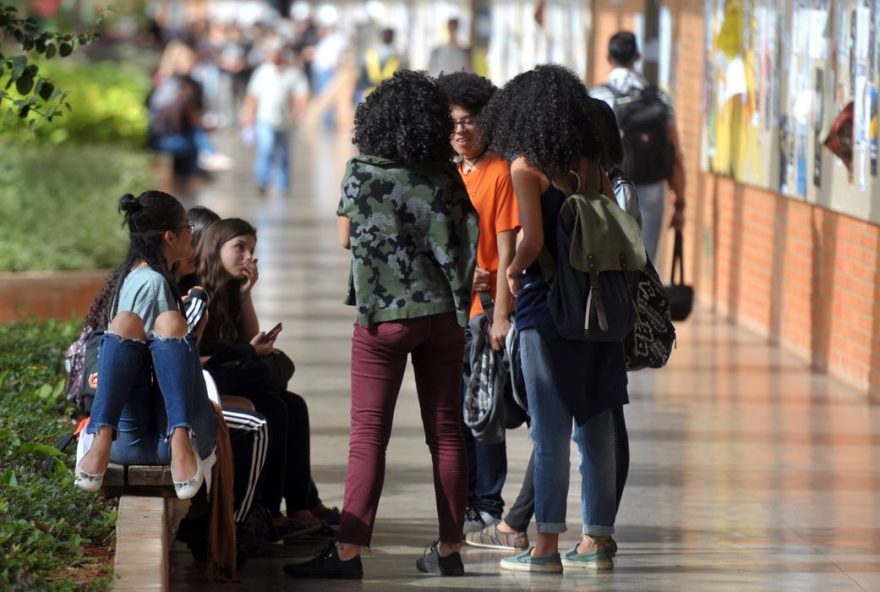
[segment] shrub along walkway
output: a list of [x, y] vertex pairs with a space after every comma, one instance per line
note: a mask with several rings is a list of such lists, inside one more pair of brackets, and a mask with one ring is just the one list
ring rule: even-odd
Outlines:
[[[407, 375], [398, 404], [387, 464], [388, 470], [371, 552], [364, 557], [365, 582], [290, 581], [282, 572], [284, 562], [309, 558], [318, 544], [273, 545], [266, 557], [254, 559], [241, 571], [242, 583], [212, 586], [211, 590], [405, 590], [409, 589], [502, 590], [880, 590], [880, 408], [850, 390], [750, 334], [701, 311], [679, 327], [679, 342], [668, 369], [631, 374], [631, 404], [627, 407], [632, 463], [615, 535], [621, 545], [613, 573], [567, 573], [563, 576], [540, 576], [500, 571], [497, 552], [465, 548], [464, 557], [468, 577], [422, 579], [414, 563], [437, 533], [431, 472], [410, 371]], [[347, 457], [351, 309], [341, 304], [346, 288], [349, 255], [336, 244], [335, 212], [344, 160], [351, 152], [347, 137], [315, 134], [295, 146], [294, 190], [289, 198], [258, 198], [249, 180], [249, 157], [241, 153], [237, 170], [222, 175], [198, 200], [223, 215], [247, 217], [259, 227], [258, 254], [262, 273], [254, 293], [263, 328], [285, 322], [278, 344], [297, 362], [291, 389], [305, 396], [311, 410], [313, 474], [327, 505], [340, 505]], [[525, 428], [508, 433], [509, 475], [503, 497], [510, 504], [516, 496], [530, 448]], [[185, 548], [176, 543], [172, 559], [172, 590], [200, 592], [206, 588], [202, 567], [194, 564]], [[579, 519], [577, 456], [574, 450], [565, 550], [578, 539]]]

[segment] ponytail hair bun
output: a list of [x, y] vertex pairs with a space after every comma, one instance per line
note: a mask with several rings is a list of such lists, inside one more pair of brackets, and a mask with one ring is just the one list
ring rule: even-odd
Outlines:
[[118, 202], [118, 211], [125, 214], [126, 216], [134, 213], [140, 210], [143, 206], [140, 202], [137, 197], [130, 193], [127, 193], [120, 198]]

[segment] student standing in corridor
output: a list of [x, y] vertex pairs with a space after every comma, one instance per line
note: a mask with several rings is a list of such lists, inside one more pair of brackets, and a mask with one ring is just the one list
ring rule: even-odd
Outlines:
[[340, 244], [352, 251], [348, 303], [355, 306], [357, 314], [352, 342], [351, 413], [350, 449], [338, 539], [309, 562], [285, 565], [285, 573], [294, 577], [362, 579], [361, 548], [369, 545], [384, 480], [386, 450], [391, 432], [394, 409], [408, 359], [411, 355], [426, 439], [431, 453], [440, 538], [416, 564], [419, 571], [440, 575], [462, 575], [464, 570], [459, 551], [467, 492], [466, 465], [461, 430], [461, 380], [464, 332], [469, 313], [478, 234], [477, 218], [460, 177], [451, 161], [450, 137], [453, 130], [447, 101], [434, 80], [424, 74], [403, 70], [379, 86], [356, 110], [354, 142], [360, 153], [348, 163], [337, 213]]

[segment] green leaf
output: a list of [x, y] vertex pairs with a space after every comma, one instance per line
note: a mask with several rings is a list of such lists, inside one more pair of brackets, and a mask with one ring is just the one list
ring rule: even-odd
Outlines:
[[3, 472], [0, 476], [0, 485], [4, 485], [12, 487], [17, 487], [18, 483], [16, 475], [14, 471], [10, 468]]
[[53, 458], [60, 461], [66, 461], [66, 454], [54, 447], [37, 442], [26, 442], [18, 447], [17, 451], [24, 454], [31, 453], [35, 453], [49, 458]]
[[37, 396], [41, 399], [46, 400], [52, 398], [53, 388], [50, 384], [42, 384], [37, 392]]
[[30, 106], [28, 105], [23, 105], [20, 109], [18, 113], [19, 118], [23, 119], [26, 118], [30, 111]]
[[61, 57], [67, 57], [73, 52], [73, 46], [69, 43], [65, 42], [61, 43], [58, 49], [58, 52]]
[[50, 43], [50, 44], [46, 46], [45, 55], [46, 59], [50, 59], [56, 55], [56, 48], [55, 44]]
[[16, 88], [19, 93], [23, 95], [27, 95], [33, 89], [34, 83], [34, 79], [29, 76], [23, 75], [16, 80]]

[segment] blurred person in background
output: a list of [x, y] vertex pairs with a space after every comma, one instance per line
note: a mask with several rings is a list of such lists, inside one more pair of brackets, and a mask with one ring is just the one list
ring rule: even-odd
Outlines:
[[382, 82], [391, 78], [398, 69], [406, 68], [406, 61], [397, 51], [394, 44], [395, 38], [395, 31], [390, 28], [383, 28], [379, 35], [378, 43], [366, 48], [360, 66], [360, 74], [356, 91], [355, 102], [359, 103]]
[[292, 128], [301, 118], [309, 97], [308, 83], [301, 69], [292, 64], [292, 52], [276, 40], [265, 47], [265, 60], [254, 72], [249, 83], [241, 114], [241, 122], [244, 129], [253, 128], [256, 145], [254, 168], [255, 181], [260, 195], [265, 195], [272, 177], [280, 195], [288, 192], [290, 177], [290, 144]]
[[[312, 87], [316, 96], [327, 92], [340, 64], [343, 53], [346, 49], [348, 44], [345, 36], [336, 29], [336, 24], [338, 20], [338, 11], [334, 6], [325, 4], [320, 7], [316, 16], [316, 21], [318, 25], [318, 41], [315, 46], [311, 64], [312, 68]], [[331, 105], [324, 113], [322, 119], [325, 129], [334, 129], [336, 122], [335, 111]]]
[[154, 79], [154, 86], [147, 98], [148, 114], [148, 145], [156, 151], [170, 154], [173, 158], [173, 169], [175, 180], [184, 181], [192, 177], [204, 175], [206, 171], [229, 169], [231, 162], [228, 156], [218, 153], [211, 142], [202, 123], [204, 105], [202, 85], [191, 76], [198, 59], [197, 54], [191, 46], [179, 41], [172, 41], [166, 46]]
[[472, 72], [471, 57], [469, 50], [458, 45], [459, 19], [452, 17], [447, 22], [448, 40], [446, 44], [436, 46], [431, 52], [427, 71], [433, 76], [438, 76], [442, 73], [452, 73], [460, 71]]

